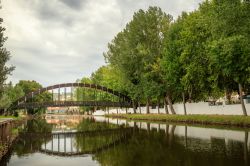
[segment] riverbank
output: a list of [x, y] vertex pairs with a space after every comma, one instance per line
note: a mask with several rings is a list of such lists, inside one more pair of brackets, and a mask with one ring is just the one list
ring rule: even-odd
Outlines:
[[189, 124], [208, 125], [220, 125], [225, 126], [240, 127], [249, 128], [250, 126], [250, 116], [230, 115], [179, 115], [149, 114], [108, 114], [110, 115], [105, 115], [105, 116], [113, 118], [119, 118], [133, 120], [139, 120], [156, 121], [167, 122], [182, 123]]
[[0, 143], [0, 162], [4, 156], [9, 152], [13, 144], [17, 138], [18, 136], [18, 134], [14, 134], [16, 135], [11, 136], [10, 140], [9, 140], [6, 142]]
[[23, 122], [21, 121], [25, 120], [25, 117], [20, 117], [4, 116], [0, 116], [0, 131], [1, 129], [0, 138], [0, 162], [4, 156], [9, 152], [13, 144], [17, 138], [18, 136], [18, 128]]

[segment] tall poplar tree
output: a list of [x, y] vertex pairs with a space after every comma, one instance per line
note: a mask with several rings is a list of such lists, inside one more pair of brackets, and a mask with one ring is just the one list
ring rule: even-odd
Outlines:
[[159, 62], [162, 56], [162, 43], [166, 29], [168, 29], [170, 23], [172, 19], [171, 15], [166, 15], [160, 8], [154, 7], [150, 7], [147, 11], [140, 10], [134, 14], [132, 21], [127, 24], [125, 29], [117, 35], [113, 41], [108, 45], [108, 51], [104, 55], [108, 63], [116, 67], [123, 73], [125, 77], [128, 81], [128, 91], [131, 97], [134, 101], [139, 100], [145, 100], [147, 105], [147, 113], [149, 113], [149, 106], [150, 100], [160, 94], [160, 90], [162, 86], [162, 82], [160, 78]]
[[[4, 19], [0, 18], [0, 97], [2, 96], [4, 88], [2, 87], [5, 85], [3, 85], [7, 79], [7, 77], [14, 69], [14, 67], [9, 67], [5, 64], [9, 61], [10, 57], [10, 52], [5, 48], [4, 47], [4, 43], [7, 39], [8, 38], [4, 36], [4, 33], [5, 29], [2, 25], [3, 20]], [[1, 8], [1, 4], [0, 5], [0, 10]], [[1, 3], [1, 0], [0, 2]]]
[[210, 12], [210, 17], [211, 19], [210, 24], [210, 28], [212, 32], [212, 41], [209, 49], [211, 60], [211, 65], [214, 70], [213, 75], [215, 75], [230, 79], [238, 83], [239, 90], [239, 94], [242, 106], [243, 113], [246, 117], [247, 113], [245, 105], [243, 101], [243, 91], [242, 87], [248, 84], [249, 86], [250, 70], [250, 41], [249, 37], [250, 31], [250, 18], [249, 1], [243, 0], [214, 0], [208, 3]]

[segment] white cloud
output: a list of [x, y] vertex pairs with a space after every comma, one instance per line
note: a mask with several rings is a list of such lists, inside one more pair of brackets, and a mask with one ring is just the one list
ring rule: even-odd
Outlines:
[[197, 8], [199, 3], [203, 0], [146, 0], [91, 0], [73, 0], [71, 1], [65, 0], [2, 0], [2, 10], [0, 10], [0, 17], [4, 18], [3, 24], [6, 28], [6, 34], [9, 38], [5, 45], [11, 53], [12, 57], [10, 64], [16, 65], [16, 69], [10, 79], [15, 83], [22, 79], [36, 80], [44, 85], [47, 85], [64, 82], [72, 82], [84, 76], [88, 76], [99, 67], [105, 63], [102, 54], [107, 48], [107, 43], [111, 41], [116, 34], [123, 29], [126, 24], [132, 17], [134, 12], [141, 8], [146, 9], [150, 6], [159, 6], [167, 13], [173, 14], [175, 18], [183, 11], [191, 11]]

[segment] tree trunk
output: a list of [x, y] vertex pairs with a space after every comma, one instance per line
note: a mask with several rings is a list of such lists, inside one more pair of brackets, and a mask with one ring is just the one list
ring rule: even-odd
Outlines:
[[245, 135], [244, 148], [244, 157], [245, 165], [248, 165], [248, 131], [245, 131]]
[[242, 91], [242, 87], [240, 83], [239, 84], [239, 92], [241, 104], [243, 112], [243, 115], [246, 116], [247, 116], [247, 112], [246, 109], [243, 98]]
[[135, 104], [134, 100], [132, 101], [133, 107], [133, 112], [135, 115], [136, 111]]
[[138, 102], [139, 112], [141, 115], [141, 107], [140, 102]]
[[160, 114], [160, 107], [159, 109], [160, 105], [160, 99], [158, 98], [157, 102], [158, 114]]
[[185, 99], [185, 93], [183, 92], [182, 94], [183, 100], [184, 114], [185, 115], [187, 115], [185, 102], [186, 102]]
[[149, 106], [149, 98], [147, 98], [146, 107], [146, 114], [149, 114], [150, 113]]
[[225, 93], [226, 97], [226, 104], [231, 104], [231, 98], [232, 92], [228, 89], [227, 88]]
[[147, 122], [147, 131], [149, 134], [150, 130], [150, 124], [151, 123]]
[[174, 138], [174, 133], [176, 126], [177, 125], [173, 125], [170, 131], [169, 140], [169, 144], [171, 148]]
[[176, 114], [176, 113], [173, 107], [172, 101], [169, 95], [166, 96], [167, 102], [169, 104], [170, 110], [172, 114]]
[[187, 149], [187, 126], [185, 126], [185, 146]]
[[166, 114], [169, 114], [167, 101], [166, 97], [164, 97], [164, 101], [165, 111]]

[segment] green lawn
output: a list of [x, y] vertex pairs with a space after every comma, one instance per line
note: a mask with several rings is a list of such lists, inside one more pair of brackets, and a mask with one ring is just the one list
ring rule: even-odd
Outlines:
[[250, 116], [230, 115], [176, 115], [156, 114], [117, 114], [119, 115], [113, 114], [109, 114], [111, 115], [106, 115], [106, 116], [114, 118], [121, 118], [133, 120], [142, 120], [155, 121], [168, 122], [172, 122], [189, 124], [193, 124], [212, 125], [226, 125], [231, 126], [246, 127], [250, 127]]
[[17, 117], [13, 116], [0, 116], [0, 119], [4, 119], [9, 118], [17, 119]]
[[4, 119], [11, 119], [18, 120], [22, 118], [23, 117], [18, 116], [20, 117], [10, 116], [0, 116], [0, 121], [2, 121]]

